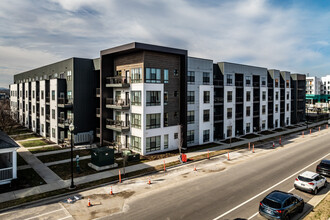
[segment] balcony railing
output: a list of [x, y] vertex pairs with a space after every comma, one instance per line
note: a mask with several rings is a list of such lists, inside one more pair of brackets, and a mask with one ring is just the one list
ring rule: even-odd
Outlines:
[[46, 97], [45, 99], [47, 104], [48, 103], [50, 102], [50, 97]]
[[253, 116], [259, 116], [259, 111], [253, 111]]
[[243, 81], [236, 81], [235, 84], [235, 86], [241, 86], [239, 87], [243, 86]]
[[11, 167], [8, 168], [0, 169], [0, 181], [9, 180], [13, 178], [13, 171], [12, 173], [13, 168]]
[[260, 85], [261, 84], [257, 82], [253, 82], [253, 87], [259, 87]]
[[72, 99], [58, 98], [58, 107], [65, 108], [69, 108], [73, 106], [72, 101]]
[[96, 116], [99, 117], [100, 117], [100, 108], [96, 108]]
[[223, 103], [224, 99], [225, 98], [215, 97], [214, 98], [214, 103]]
[[46, 114], [46, 120], [50, 120], [50, 114]]
[[253, 99], [253, 101], [260, 101], [260, 97], [258, 96], [254, 96]]
[[126, 110], [130, 108], [130, 104], [129, 99], [127, 100], [123, 99], [119, 99], [107, 98], [106, 101], [106, 107], [109, 108], [119, 109], [123, 110], [127, 109]]
[[129, 77], [117, 76], [115, 77], [107, 77], [106, 80], [106, 87], [129, 87], [130, 85], [129, 83], [130, 79]]
[[117, 131], [121, 132], [125, 132], [129, 131], [130, 127], [129, 129], [129, 121], [126, 122], [124, 121], [110, 119], [106, 119], [106, 128]]
[[100, 97], [100, 88], [96, 88], [96, 96], [99, 97]]

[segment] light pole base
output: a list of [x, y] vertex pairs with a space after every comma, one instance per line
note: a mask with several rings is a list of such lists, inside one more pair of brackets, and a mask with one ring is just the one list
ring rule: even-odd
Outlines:
[[71, 190], [75, 189], [77, 187], [74, 185], [72, 185], [68, 188]]

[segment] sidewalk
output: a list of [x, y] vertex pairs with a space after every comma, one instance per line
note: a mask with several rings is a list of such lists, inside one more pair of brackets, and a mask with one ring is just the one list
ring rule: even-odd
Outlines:
[[[20, 190], [0, 194], [0, 201], [4, 202], [32, 195], [36, 195], [41, 193], [48, 192], [64, 188], [68, 188], [71, 184], [71, 180], [63, 180], [58, 176], [34, 155], [21, 145], [17, 143], [22, 147], [17, 151], [35, 171], [44, 179], [47, 184], [43, 185]], [[227, 149], [246, 144], [256, 142], [290, 133], [296, 133], [287, 138], [282, 140], [282, 144], [286, 144], [301, 139], [301, 134], [295, 132], [306, 130], [306, 126], [301, 126], [291, 129], [284, 129], [284, 131], [249, 139], [245, 139], [242, 141], [235, 142], [230, 144], [222, 143], [223, 145], [188, 153], [186, 157], [190, 158], [201, 155], [205, 155], [207, 152], [212, 153], [220, 150]], [[117, 177], [120, 169], [123, 174], [123, 167], [111, 170], [105, 171], [81, 177], [75, 178], [74, 181], [77, 185], [111, 177]], [[156, 166], [163, 165], [165, 160], [165, 164], [178, 161], [178, 156], [173, 156], [165, 159], [161, 159], [139, 164], [126, 167], [124, 172], [129, 173]], [[231, 158], [239, 157], [241, 155], [240, 151], [230, 152]], [[305, 133], [305, 139], [315, 137], [315, 129], [312, 134], [312, 135]], [[309, 125], [309, 127], [318, 126], [325, 123], [325, 121], [317, 123]], [[267, 148], [272, 148], [271, 143], [267, 143]], [[260, 146], [259, 144], [254, 151], [257, 151]], [[321, 130], [322, 135], [326, 129]], [[279, 146], [277, 142], [275, 146]], [[318, 131], [317, 129], [317, 133], [320, 134]]]

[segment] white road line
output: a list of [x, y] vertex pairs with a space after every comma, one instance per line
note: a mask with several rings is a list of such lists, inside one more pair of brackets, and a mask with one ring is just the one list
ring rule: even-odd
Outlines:
[[[256, 213], [249, 217], [248, 220], [252, 219], [253, 218], [257, 215], [258, 215], [259, 212], [256, 212]], [[292, 192], [295, 188], [293, 188], [288, 191], [288, 192]]]
[[57, 220], [64, 220], [62, 219], [72, 218], [70, 217], [74, 218], [71, 216], [67, 216], [65, 217]]
[[45, 213], [35, 216], [25, 219], [26, 220], [28, 220], [36, 218], [49, 214], [60, 211], [63, 211], [63, 209], [59, 209], [49, 212]]
[[265, 193], [271, 189], [279, 185], [289, 179], [298, 174], [309, 167], [310, 166], [318, 162], [324, 158], [330, 155], [330, 153], [326, 154], [328, 155], [323, 156], [305, 167], [295, 173], [291, 175], [279, 182], [265, 190], [260, 193], [249, 199], [237, 206], [231, 209], [219, 216], [213, 219], [213, 220], [217, 220], [232, 212], [237, 209], [249, 202], [261, 195]]

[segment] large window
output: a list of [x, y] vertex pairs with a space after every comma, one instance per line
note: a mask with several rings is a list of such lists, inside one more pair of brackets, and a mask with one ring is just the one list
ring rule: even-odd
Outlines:
[[279, 86], [279, 81], [277, 77], [275, 80], [275, 87], [278, 88]]
[[187, 103], [190, 104], [194, 104], [195, 94], [195, 92], [193, 91], [188, 91], [187, 94]]
[[56, 138], [56, 132], [55, 128], [52, 128], [52, 137], [55, 138]]
[[233, 77], [231, 74], [227, 74], [226, 77], [227, 86], [228, 85], [232, 85]]
[[205, 142], [209, 142], [210, 140], [210, 130], [204, 130], [203, 133], [203, 140], [204, 144]]
[[276, 94], [275, 99], [278, 100], [279, 98], [279, 92], [276, 92]]
[[286, 80], [286, 88], [290, 88], [290, 80]]
[[141, 83], [142, 81], [142, 76], [141, 78], [142, 72], [142, 68], [133, 68], [135, 69], [131, 69], [131, 83]]
[[169, 79], [169, 75], [167, 74], [169, 73], [168, 69], [164, 69], [163, 72], [164, 70], [164, 83], [168, 83]]
[[67, 80], [70, 81], [72, 80], [72, 72], [71, 71], [67, 71]]
[[232, 126], [227, 126], [227, 137], [231, 137], [232, 135]]
[[132, 98], [131, 103], [132, 105], [136, 105], [140, 106], [141, 104], [141, 91], [132, 91], [131, 94], [131, 100]]
[[251, 108], [252, 107], [248, 106], [246, 108], [246, 116], [250, 116], [251, 112]]
[[250, 91], [246, 91], [246, 101], [250, 101], [251, 99], [251, 92]]
[[187, 143], [190, 144], [188, 143], [193, 143], [194, 141], [194, 130], [191, 130], [187, 131]]
[[262, 129], [264, 130], [266, 127], [266, 120], [262, 120]]
[[262, 91], [262, 101], [266, 101], [266, 91]]
[[156, 137], [152, 137], [146, 138], [146, 150], [147, 154], [149, 152], [157, 151], [160, 150], [161, 146], [160, 144], [161, 142], [161, 136], [154, 136]]
[[188, 111], [187, 114], [187, 124], [191, 124], [194, 123], [194, 111]]
[[52, 109], [52, 119], [55, 119], [55, 109]]
[[164, 127], [168, 127], [168, 113], [164, 113]]
[[210, 92], [208, 91], [204, 91], [204, 97], [203, 95], [204, 101], [204, 103], [210, 103]]
[[227, 108], [227, 119], [232, 119], [232, 108]]
[[131, 145], [132, 149], [140, 152], [141, 150], [141, 139], [140, 137], [132, 136], [131, 137]]
[[164, 149], [168, 149], [168, 134], [167, 134], [165, 135], [164, 136]]
[[147, 114], [146, 119], [147, 120], [146, 125], [146, 129], [160, 128], [160, 124], [161, 124], [160, 120], [161, 114]]
[[70, 91], [67, 91], [67, 97], [68, 99], [72, 99], [72, 91], [68, 90]]
[[266, 78], [267, 77], [263, 76], [261, 78], [261, 84], [262, 86], [266, 86]]
[[195, 80], [195, 72], [193, 71], [188, 71], [187, 74], [187, 83], [190, 84], [194, 84]]
[[227, 91], [227, 102], [232, 102], [232, 91]]
[[210, 110], [204, 110], [203, 113], [203, 121], [205, 122], [209, 122], [210, 118]]
[[251, 76], [247, 76], [245, 77], [246, 79], [246, 86], [251, 86]]
[[167, 105], [168, 101], [168, 92], [166, 91], [164, 91], [164, 105]]
[[148, 106], [156, 106], [161, 105], [161, 92], [159, 91], [147, 91], [146, 104]]
[[203, 72], [203, 84], [205, 85], [209, 85], [210, 83], [210, 73], [208, 72]]
[[287, 103], [287, 111], [289, 111], [289, 103]]
[[146, 83], [161, 83], [161, 69], [151, 68], [146, 68]]
[[41, 115], [44, 116], [44, 107], [41, 107]]
[[55, 100], [55, 90], [52, 90], [52, 100]]
[[44, 99], [44, 92], [45, 91], [41, 90], [41, 99]]
[[266, 113], [266, 105], [262, 105], [262, 114], [265, 115]]
[[275, 113], [278, 113], [278, 104], [276, 104], [275, 107]]
[[139, 128], [140, 130], [141, 126], [141, 114], [136, 114], [132, 113], [131, 116], [132, 119], [131, 126], [135, 128]]
[[246, 123], [246, 133], [250, 133], [251, 125], [250, 123]]

